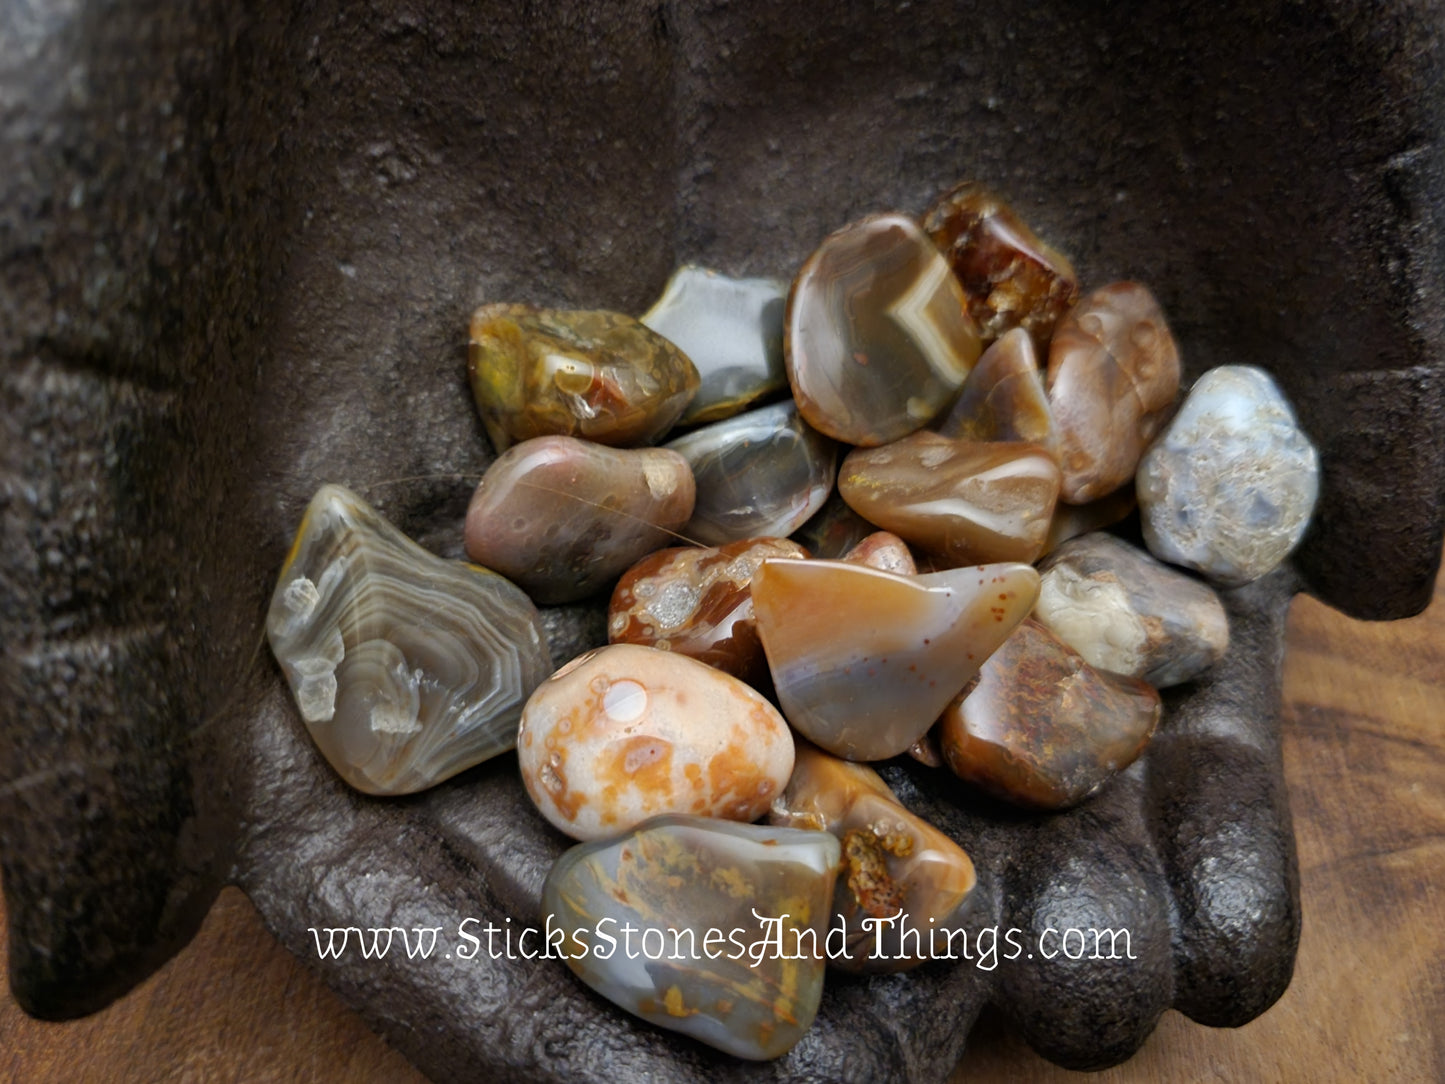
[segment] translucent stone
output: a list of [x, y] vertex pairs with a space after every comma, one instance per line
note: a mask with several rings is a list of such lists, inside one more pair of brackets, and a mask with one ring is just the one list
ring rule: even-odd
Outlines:
[[1163, 560], [1193, 568], [1231, 587], [1252, 581], [1278, 566], [1303, 537], [1319, 493], [1319, 460], [1315, 448], [1298, 425], [1290, 405], [1265, 371], [1249, 366], [1222, 366], [1206, 372], [1193, 387], [1176, 417], [1140, 463], [1137, 486], [1145, 540], [1151, 551]]
[[1229, 621], [1218, 595], [1205, 584], [1163, 564], [1113, 535], [1093, 533], [1066, 543], [1043, 563], [1040, 595], [1034, 616], [1096, 668], [1142, 679], [1159, 689], [1196, 678], [1222, 658], [1229, 645]]
[[1027, 332], [1015, 328], [988, 347], [970, 373], [944, 421], [935, 427], [938, 433], [953, 438], [972, 441], [1024, 441], [1041, 445], [1057, 458], [1059, 446], [1033, 343]]
[[529, 305], [501, 303], [481, 307], [473, 314], [470, 331], [469, 372], [474, 399], [489, 437], [499, 454], [514, 442], [547, 435], [568, 435], [616, 446], [647, 444], [659, 438], [679, 419], [700, 384], [698, 371], [675, 345], [628, 316], [614, 312], [540, 309]]
[[956, 775], [1002, 799], [1031, 808], [1064, 809], [1080, 803], [1142, 754], [1160, 719], [1160, 695], [1143, 681], [1094, 669], [1038, 621], [1024, 621], [983, 666], [976, 683], [955, 699], [941, 717], [937, 732], [945, 760]]
[[557, 951], [588, 986], [629, 1012], [741, 1058], [760, 1060], [780, 1057], [796, 1044], [815, 1019], [822, 991], [826, 952], [824, 943], [839, 859], [839, 841], [827, 832], [739, 824], [680, 816], [656, 818], [619, 839], [575, 846], [558, 858], [544, 885], [543, 908], [547, 929], [563, 931]]
[[677, 423], [684, 426], [718, 421], [741, 412], [757, 400], [787, 388], [783, 362], [783, 320], [786, 303], [786, 283], [764, 278], [734, 279], [690, 264], [675, 271], [658, 301], [639, 321], [680, 348], [698, 369], [701, 382], [697, 393]]
[[977, 182], [964, 182], [941, 197], [925, 214], [922, 225], [935, 245], [945, 254], [966, 295], [968, 310], [986, 342], [998, 339], [1013, 328], [1024, 328], [1041, 348], [1047, 345], [1059, 319], [1078, 298], [1077, 276], [1067, 258], [1040, 240], [1006, 203]]
[[677, 812], [751, 822], [764, 814], [789, 777], [794, 761], [794, 741], [785, 721], [768, 701], [741, 681], [686, 656], [628, 643], [596, 649], [567, 664], [535, 690], [522, 713], [516, 745], [522, 776], [534, 804], [555, 827], [573, 838], [588, 840], [616, 834], [652, 816]]
[[1059, 492], [1060, 470], [1054, 458], [1038, 445], [1022, 443], [981, 443], [954, 440], [925, 430], [879, 448], [853, 450], [846, 458], [839, 473], [839, 492], [860, 515], [930, 554], [943, 567], [1004, 561], [1032, 562], [1042, 552]]
[[339, 485], [323, 486], [311, 501], [273, 593], [266, 624], [269, 643], [291, 687], [303, 719], [318, 748], [347, 783], [367, 793], [393, 795], [420, 791], [512, 747], [523, 702], [552, 669], [537, 609], [518, 587], [488, 570], [436, 557], [405, 537], [359, 497]]
[[950, 402], [982, 349], [977, 330], [965, 310], [963, 292], [943, 257], [912, 220], [900, 215], [879, 215], [850, 225], [828, 237], [803, 265], [794, 282], [789, 301], [785, 338], [787, 374], [803, 418], [824, 434], [853, 445], [872, 446], [891, 442], [928, 424]]
[[697, 499], [692, 516], [680, 532], [697, 543], [714, 546], [745, 539], [788, 536], [822, 507], [832, 489], [835, 473], [836, 448], [833, 442], [806, 425], [791, 401], [771, 405], [701, 428], [665, 445], [688, 461], [696, 481]]
[[1172, 412], [1178, 392], [1181, 372], [1178, 351], [1161, 309], [1147, 287], [1124, 281], [1092, 292], [1060, 323], [1049, 350], [1047, 388], [1058, 437], [1064, 479], [1060, 497], [1068, 503], [1081, 504], [1097, 500], [1128, 482], [1134, 475], [1140, 456]]
[[519, 443], [497, 458], [487, 470], [471, 500], [466, 517], [465, 542], [468, 555], [475, 561], [515, 580], [540, 603], [553, 604], [580, 600], [602, 589], [643, 556], [671, 541], [693, 513], [695, 487], [691, 470], [681, 455], [662, 449], [615, 449], [569, 437], [541, 437]]
[[768, 822], [779, 826], [825, 830], [840, 838], [843, 865], [834, 892], [833, 909], [843, 920], [843, 944], [829, 954], [829, 963], [844, 970], [875, 973], [903, 971], [935, 958], [957, 955], [956, 945], [951, 949], [947, 931], [958, 927], [951, 922], [977, 879], [972, 861], [954, 841], [903, 806], [880, 776], [869, 767], [835, 758], [808, 743], [799, 742], [794, 771], [785, 791], [773, 803]]
[[644, 557], [622, 577], [612, 595], [607, 623], [610, 642], [642, 644], [689, 656], [755, 685], [767, 680], [767, 664], [754, 619], [751, 592], [751, 577], [765, 558], [804, 559], [808, 555], [802, 546], [785, 539], [766, 538], [741, 541], [714, 548], [669, 548]]
[[842, 561], [865, 565], [882, 571], [900, 575], [915, 575], [918, 569], [906, 542], [891, 532], [879, 531], [870, 534], [861, 540], [841, 557]]
[[880, 760], [902, 753], [925, 732], [956, 693], [976, 674], [980, 665], [1030, 611], [1037, 597], [1039, 575], [1028, 565], [998, 564], [906, 577], [838, 561], [766, 561], [753, 576], [754, 610], [783, 713], [797, 730], [830, 753], [854, 760]]

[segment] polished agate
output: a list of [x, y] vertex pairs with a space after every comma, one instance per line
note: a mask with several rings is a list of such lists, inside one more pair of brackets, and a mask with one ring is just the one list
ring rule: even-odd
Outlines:
[[767, 818], [773, 825], [829, 831], [840, 839], [842, 864], [833, 899], [834, 914], [841, 917], [844, 936], [827, 962], [844, 970], [874, 973], [908, 970], [930, 959], [952, 956], [946, 930], [958, 928], [953, 919], [977, 880], [971, 859], [954, 841], [903, 806], [880, 776], [869, 767], [835, 758], [806, 742], [799, 742], [794, 770], [785, 790], [774, 802]]
[[546, 435], [569, 435], [619, 447], [650, 443], [661, 437], [680, 417], [700, 385], [698, 372], [686, 355], [666, 339], [624, 314], [602, 311], [540, 309], [529, 305], [501, 303], [477, 308], [470, 324], [469, 373], [474, 399], [488, 435], [499, 454], [518, 441]]
[[932, 241], [945, 254], [967, 297], [967, 306], [985, 341], [996, 340], [1013, 328], [1023, 328], [1041, 348], [1047, 345], [1057, 323], [1078, 297], [1077, 277], [1068, 259], [1040, 240], [1007, 204], [981, 184], [966, 181], [942, 196], [924, 215], [923, 226]]
[[803, 265], [794, 282], [788, 304], [785, 345], [787, 374], [798, 406], [807, 422], [827, 435], [852, 445], [873, 446], [893, 441], [928, 424], [948, 404], [979, 356], [981, 345], [976, 327], [965, 311], [963, 291], [942, 256], [912, 220], [900, 215], [881, 215], [862, 220], [829, 236]]
[[535, 689], [522, 712], [516, 741], [520, 770], [531, 800], [550, 823], [574, 839], [591, 840], [625, 831], [649, 817], [677, 812], [751, 822], [764, 814], [788, 780], [794, 761], [794, 741], [785, 721], [769, 702], [745, 683], [684, 655], [631, 644], [617, 644], [593, 650], [570, 662]]
[[753, 402], [787, 388], [783, 362], [783, 320], [786, 303], [786, 283], [766, 278], [735, 279], [691, 264], [675, 271], [658, 300], [639, 322], [669, 340], [685, 353], [699, 371], [700, 383], [696, 394], [677, 423], [686, 426], [722, 420], [748, 408]]
[[1111, 534], [1092, 533], [1065, 543], [1042, 564], [1040, 596], [1033, 615], [1094, 667], [1142, 679], [1158, 689], [1195, 679], [1221, 659], [1229, 645], [1229, 621], [1219, 596], [1204, 583], [1162, 563]]
[[553, 669], [536, 608], [521, 590], [498, 574], [460, 562], [438, 559], [407, 538], [355, 494], [340, 486], [326, 485], [311, 500], [273, 594], [266, 620], [267, 640], [289, 683], [300, 715], [320, 751], [348, 784], [369, 794], [396, 795], [422, 790], [512, 747], [524, 700]]
[[1013, 633], [982, 667], [977, 682], [955, 699], [941, 716], [937, 732], [944, 759], [958, 777], [1006, 801], [1031, 808], [1057, 810], [1077, 805], [1141, 755], [1161, 718], [1160, 694], [1143, 681], [1097, 670], [1037, 621], [1027, 620]]
[[787, 719], [800, 733], [828, 751], [851, 760], [879, 760], [902, 753], [926, 731], [954, 695], [977, 673], [978, 668], [1034, 606], [1040, 579], [1028, 565], [1004, 563], [906, 577], [840, 561], [765, 561], [752, 578], [754, 610], [780, 704]]
[[791, 401], [757, 409], [697, 430], [665, 445], [688, 461], [696, 481], [697, 499], [692, 516], [681, 530], [691, 541], [712, 546], [758, 537], [783, 537], [791, 534], [823, 506], [834, 484], [836, 445], [805, 423]]
[[924, 430], [883, 447], [853, 450], [845, 459], [839, 474], [839, 493], [860, 515], [932, 555], [944, 567], [1005, 561], [1033, 562], [1042, 552], [1059, 491], [1060, 473], [1056, 460], [1038, 445], [1023, 443], [986, 443], [955, 440]]
[[1008, 332], [986, 349], [969, 375], [948, 414], [934, 429], [942, 435], [968, 441], [1023, 441], [1039, 444], [1057, 458], [1058, 442], [1032, 339], [1023, 329], [1015, 329]]
[[1255, 367], [1230, 365], [1209, 370], [1197, 381], [1174, 420], [1139, 465], [1137, 488], [1145, 540], [1151, 551], [1163, 560], [1193, 568], [1224, 585], [1235, 586], [1252, 581], [1276, 568], [1299, 542], [1309, 522], [1319, 493], [1319, 456], [1269, 374]]
[[740, 1058], [759, 1060], [777, 1058], [793, 1047], [812, 1024], [821, 998], [826, 956], [825, 942], [839, 857], [839, 841], [830, 833], [675, 816], [653, 819], [617, 839], [574, 846], [556, 861], [543, 887], [544, 925], [562, 934], [554, 950], [588, 986], [620, 1007], [658, 1026], [680, 1032]]
[[1046, 383], [1058, 437], [1063, 479], [1061, 496], [1067, 503], [1082, 504], [1102, 498], [1133, 478], [1141, 454], [1171, 415], [1179, 388], [1181, 368], [1178, 351], [1161, 309], [1146, 286], [1124, 281], [1094, 291], [1062, 320], [1050, 345]]
[[764, 538], [739, 541], [719, 547], [674, 547], [646, 556], [623, 575], [613, 592], [608, 611], [609, 642], [638, 644], [684, 654], [755, 685], [767, 680], [767, 664], [753, 614], [750, 579], [765, 559], [806, 559], [805, 548], [787, 539]]
[[673, 540], [692, 515], [696, 491], [692, 473], [683, 457], [663, 449], [615, 449], [567, 436], [533, 438], [507, 450], [487, 469], [467, 508], [465, 546], [469, 558], [518, 582], [538, 603], [553, 604], [580, 600], [604, 588], [641, 557]]
[[885, 531], [875, 531], [861, 540], [841, 557], [842, 561], [865, 565], [882, 571], [900, 575], [915, 575], [919, 569], [906, 542], [895, 534]]

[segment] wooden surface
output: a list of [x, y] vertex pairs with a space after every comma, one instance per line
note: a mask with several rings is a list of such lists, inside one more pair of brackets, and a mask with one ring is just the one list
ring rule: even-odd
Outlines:
[[[1136, 1058], [1116, 1069], [1086, 1077], [1043, 1063], [992, 1016], [981, 1021], [954, 1082], [1074, 1081], [1095, 1084], [1156, 1081], [1445, 1081], [1445, 643], [1445, 593], [1438, 583], [1434, 603], [1422, 617], [1380, 626], [1351, 622], [1310, 599], [1297, 599], [1290, 615], [1285, 685], [1284, 750], [1300, 853], [1304, 924], [1296, 974], [1281, 1002], [1248, 1026], [1231, 1032], [1202, 1028], [1171, 1011]], [[124, 1000], [92, 1018], [59, 1026], [27, 1019], [7, 995], [0, 995], [0, 1082], [302, 1081], [405, 1084], [423, 1079], [307, 970], [276, 945], [245, 898], [233, 888], [223, 893], [193, 944]]]

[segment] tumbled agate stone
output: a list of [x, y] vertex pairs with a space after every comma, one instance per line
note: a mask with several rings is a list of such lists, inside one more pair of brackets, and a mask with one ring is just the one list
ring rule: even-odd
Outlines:
[[948, 703], [1035, 604], [1039, 577], [1028, 565], [1002, 563], [914, 576], [898, 576], [844, 561], [765, 561], [753, 577], [754, 610], [778, 697], [786, 718], [799, 732], [829, 752], [853, 760], [880, 760], [902, 753], [926, 731]]
[[970, 373], [948, 414], [935, 428], [941, 435], [971, 441], [1024, 441], [1039, 444], [1057, 458], [1058, 442], [1032, 339], [1023, 329], [1013, 329], [988, 347]]
[[1222, 366], [1206, 372], [1193, 387], [1179, 412], [1139, 465], [1137, 488], [1145, 539], [1151, 551], [1163, 560], [1193, 568], [1231, 587], [1252, 581], [1275, 568], [1297, 545], [1307, 526], [1319, 492], [1319, 461], [1315, 448], [1298, 425], [1291, 407], [1268, 374], [1251, 366]]
[[655, 442], [677, 421], [699, 386], [699, 374], [687, 356], [673, 344], [629, 316], [608, 311], [550, 310], [522, 304], [501, 303], [484, 306], [474, 312], [470, 328], [469, 373], [474, 399], [490, 439], [499, 454], [516, 441], [553, 434], [576, 436], [617, 447]]
[[[655, 818], [618, 839], [575, 846], [558, 858], [543, 886], [543, 908], [547, 929], [563, 931], [554, 949], [588, 986], [629, 1012], [743, 1059], [776, 1059], [794, 1046], [814, 1021], [821, 996], [826, 956], [824, 941], [839, 858], [838, 840], [828, 832], [729, 823], [685, 816]], [[602, 935], [615, 939], [611, 952]]]
[[702, 428], [665, 445], [686, 459], [696, 479], [697, 499], [692, 515], [680, 532], [695, 542], [713, 546], [751, 538], [788, 536], [822, 507], [832, 488], [835, 474], [836, 444], [807, 425], [791, 401], [760, 408]]
[[1150, 291], [1140, 284], [1125, 281], [1094, 291], [1061, 321], [1049, 350], [1047, 388], [1058, 437], [1063, 475], [1062, 500], [1075, 504], [1089, 503], [1110, 493], [1133, 478], [1141, 454], [1169, 417], [1177, 397], [1181, 372], [1178, 352], [1163, 313]]
[[821, 432], [852, 445], [873, 446], [893, 441], [928, 424], [948, 404], [979, 356], [981, 345], [976, 327], [965, 310], [963, 291], [940, 253], [912, 220], [900, 215], [879, 215], [850, 225], [828, 237], [799, 270], [789, 297], [785, 342], [787, 374], [803, 418]]
[[767, 278], [734, 279], [691, 264], [677, 270], [652, 308], [639, 321], [680, 348], [697, 368], [701, 380], [697, 393], [677, 423], [684, 426], [718, 421], [738, 413], [757, 400], [787, 388], [783, 362], [783, 320], [786, 303], [786, 284]]
[[789, 777], [794, 761], [794, 741], [785, 721], [768, 701], [741, 681], [683, 655], [630, 644], [616, 644], [581, 655], [536, 688], [523, 710], [517, 737], [518, 758], [524, 783], [535, 805], [554, 826], [574, 839], [595, 839], [621, 832], [652, 816], [677, 812], [751, 822], [764, 814]]
[[945, 760], [955, 774], [1004, 800], [1035, 809], [1064, 809], [1082, 801], [1142, 754], [1162, 714], [1159, 693], [1142, 681], [1097, 670], [1035, 620], [1024, 621], [984, 665], [975, 684], [952, 702], [941, 717], [937, 733]]
[[608, 632], [610, 642], [639, 644], [686, 655], [755, 685], [767, 679], [767, 662], [756, 630], [751, 594], [751, 578], [763, 559], [806, 559], [806, 549], [787, 539], [763, 538], [736, 542], [713, 548], [681, 547], [662, 550], [645, 557], [625, 573], [614, 590], [609, 607]]
[[845, 459], [839, 474], [839, 493], [863, 517], [928, 552], [944, 567], [1005, 561], [1033, 562], [1043, 550], [1059, 491], [1061, 473], [1055, 460], [1039, 445], [1013, 442], [986, 443], [955, 440], [924, 430], [883, 447], [853, 450]]
[[691, 469], [678, 454], [662, 449], [616, 449], [569, 437], [553, 436], [526, 440], [499, 456], [485, 473], [469, 504], [465, 528], [465, 544], [469, 558], [518, 582], [538, 603], [553, 604], [579, 600], [605, 587], [639, 558], [671, 541], [693, 512], [695, 488]]
[[841, 557], [842, 561], [865, 565], [882, 571], [900, 575], [915, 575], [918, 570], [912, 554], [906, 542], [891, 532], [877, 530], [861, 540]]
[[1094, 667], [1142, 679], [1158, 689], [1178, 684], [1198, 676], [1222, 658], [1229, 645], [1229, 621], [1218, 595], [1205, 584], [1160, 562], [1111, 534], [1092, 533], [1065, 543], [1041, 565], [1041, 589], [1034, 616]]
[[996, 340], [1012, 328], [1023, 327], [1041, 347], [1048, 343], [1057, 322], [1078, 296], [1077, 277], [1069, 261], [1035, 235], [1002, 200], [977, 182], [963, 182], [940, 198], [925, 214], [922, 225], [935, 244], [946, 255], [967, 296], [968, 309], [986, 341]]
[[521, 590], [498, 574], [460, 562], [440, 559], [416, 545], [347, 488], [327, 484], [311, 500], [272, 597], [266, 623], [268, 641], [288, 680], [301, 716], [321, 752], [349, 785], [371, 794], [395, 795], [419, 791], [513, 747], [523, 701], [553, 669], [536, 608]]
[[844, 970], [874, 973], [904, 971], [933, 958], [953, 956], [945, 931], [977, 879], [968, 855], [943, 833], [905, 808], [878, 774], [869, 767], [835, 758], [806, 742], [799, 742], [794, 770], [786, 789], [773, 803], [768, 822], [780, 826], [825, 830], [840, 838], [842, 866], [833, 897], [834, 913], [843, 918], [843, 943], [827, 962]]

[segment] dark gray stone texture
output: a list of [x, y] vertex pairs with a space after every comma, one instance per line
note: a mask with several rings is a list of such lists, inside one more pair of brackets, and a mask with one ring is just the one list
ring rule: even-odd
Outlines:
[[[1276, 725], [1283, 611], [1298, 583], [1349, 613], [1385, 619], [1423, 607], [1440, 557], [1445, 487], [1445, 335], [1441, 3], [895, 5], [634, 2], [576, 4], [19, 2], [0, 6], [0, 832], [13, 990], [29, 1011], [58, 1019], [98, 1009], [148, 974], [189, 939], [221, 883], [240, 883], [276, 934], [436, 1079], [940, 1080], [984, 1004], [997, 1003], [1043, 1055], [1080, 1068], [1127, 1058], [1170, 1004], [1209, 1025], [1242, 1024], [1288, 985], [1299, 926], [1297, 876]], [[1024, 816], [967, 796], [920, 767], [888, 768], [905, 801], [962, 840], [980, 868], [979, 923], [1130, 927], [1136, 961], [932, 965], [904, 976], [831, 980], [817, 1025], [789, 1057], [769, 1065], [745, 1065], [622, 1016], [552, 962], [316, 961], [308, 926], [443, 925], [471, 916], [535, 921], [541, 877], [565, 842], [531, 812], [509, 756], [415, 798], [381, 802], [348, 792], [310, 746], [260, 634], [266, 600], [304, 504], [323, 481], [350, 485], [429, 548], [459, 556], [466, 497], [490, 457], [464, 377], [467, 316], [483, 300], [643, 310], [683, 260], [744, 274], [788, 274], [827, 232], [870, 210], [914, 210], [967, 175], [990, 182], [1081, 270], [1086, 288], [1125, 276], [1148, 282], [1168, 312], [1190, 377], [1219, 362], [1258, 364], [1276, 374], [1323, 454], [1323, 502], [1295, 566], [1228, 596], [1236, 647], [1206, 681], [1172, 691], [1162, 731], [1146, 757], [1085, 806], [1059, 817]], [[551, 619], [563, 659], [601, 627], [577, 611]]]

